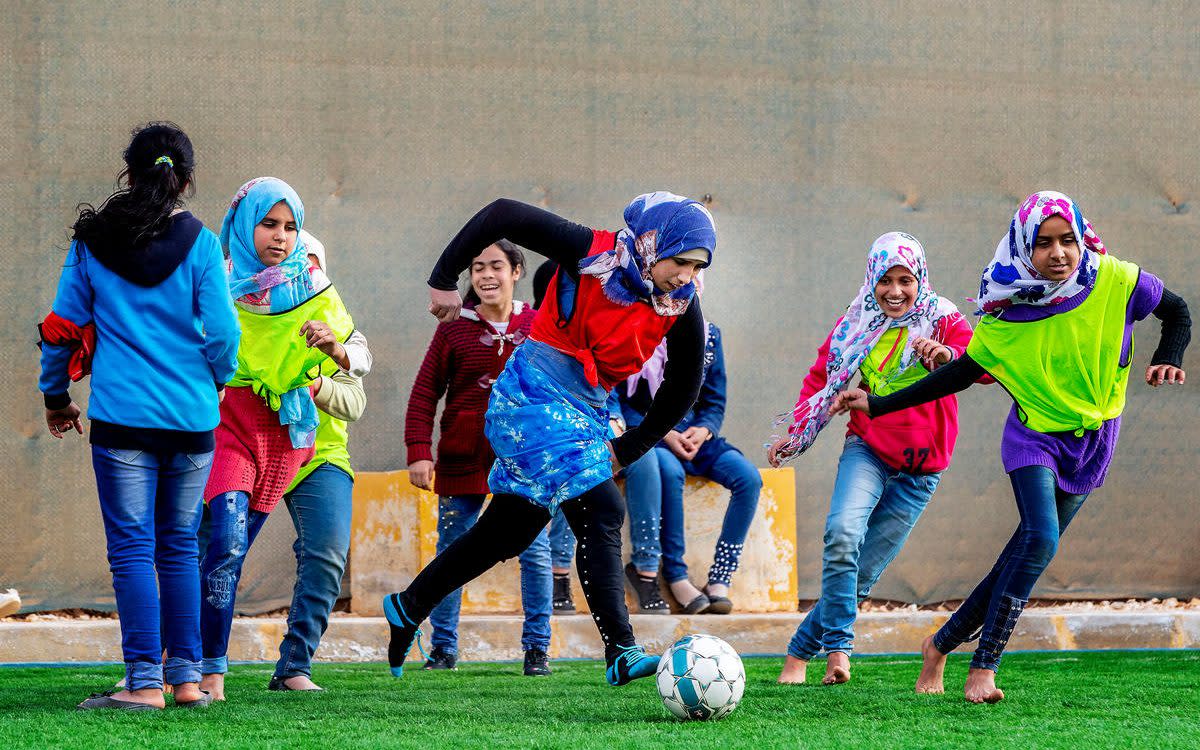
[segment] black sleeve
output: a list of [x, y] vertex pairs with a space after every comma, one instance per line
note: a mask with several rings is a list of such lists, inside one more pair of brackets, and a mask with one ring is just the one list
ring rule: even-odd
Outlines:
[[1190, 341], [1190, 333], [1191, 323], [1189, 310], [1185, 301], [1164, 287], [1160, 302], [1151, 313], [1162, 322], [1160, 342], [1151, 359], [1151, 365], [1164, 364], [1182, 368], [1183, 363], [1183, 355]]
[[698, 298], [693, 298], [686, 312], [671, 328], [666, 336], [667, 350], [667, 362], [664, 369], [664, 378], [641, 423], [613, 440], [613, 450], [621, 466], [628, 466], [654, 446], [686, 415], [696, 401], [703, 380], [703, 358], [705, 342], [704, 323]]
[[479, 211], [450, 242], [438, 260], [428, 281], [429, 286], [442, 290], [456, 289], [460, 273], [469, 267], [473, 259], [488, 246], [501, 239], [506, 239], [549, 258], [569, 269], [577, 269], [578, 261], [587, 255], [593, 241], [593, 232], [590, 228], [571, 222], [543, 209], [510, 199], [498, 199]]
[[889, 395], [881, 397], [868, 396], [869, 416], [876, 417], [929, 402], [964, 390], [986, 374], [985, 370], [965, 353], [953, 361], [940, 367], [916, 383]]

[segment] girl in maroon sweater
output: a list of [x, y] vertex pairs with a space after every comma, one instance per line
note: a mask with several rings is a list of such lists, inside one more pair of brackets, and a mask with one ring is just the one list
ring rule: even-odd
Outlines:
[[[534, 319], [534, 308], [513, 298], [515, 285], [525, 270], [521, 249], [502, 239], [475, 257], [470, 267], [470, 287], [459, 319], [438, 324], [410, 395], [405, 427], [410, 483], [419, 488], [439, 494], [438, 555], [475, 523], [488, 491], [487, 478], [495, 456], [484, 434], [484, 416], [493, 385], [514, 349], [525, 341]], [[525, 652], [524, 674], [531, 676], [549, 675], [548, 657], [552, 579], [548, 535], [544, 529], [520, 556], [522, 601], [525, 619], [521, 645]], [[425, 669], [457, 669], [457, 627], [462, 595], [459, 588], [446, 597], [431, 613], [432, 647]], [[441, 421], [436, 465], [431, 451], [433, 423], [439, 401], [445, 394], [446, 402]]]

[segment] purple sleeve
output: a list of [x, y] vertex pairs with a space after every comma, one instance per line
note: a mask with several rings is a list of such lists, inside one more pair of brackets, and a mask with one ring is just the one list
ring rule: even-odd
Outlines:
[[1158, 305], [1162, 297], [1164, 286], [1163, 282], [1155, 275], [1143, 269], [1140, 273], [1128, 306], [1129, 322], [1138, 322], [1149, 316]]

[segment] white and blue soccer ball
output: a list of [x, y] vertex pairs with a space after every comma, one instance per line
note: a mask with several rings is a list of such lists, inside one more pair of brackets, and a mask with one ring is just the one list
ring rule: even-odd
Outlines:
[[712, 635], [694, 634], [680, 639], [663, 654], [657, 669], [656, 683], [664, 705], [676, 717], [687, 720], [713, 720], [722, 718], [732, 712], [743, 697], [745, 686], [745, 671], [740, 657], [725, 641]]

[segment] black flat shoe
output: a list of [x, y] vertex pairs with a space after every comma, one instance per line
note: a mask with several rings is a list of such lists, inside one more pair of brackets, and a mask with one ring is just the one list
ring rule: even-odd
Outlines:
[[719, 597], [708, 597], [710, 604], [701, 614], [706, 614], [727, 615], [733, 610], [733, 604], [730, 598], [717, 596]]
[[457, 659], [456, 654], [447, 652], [440, 647], [435, 647], [430, 652], [427, 660], [424, 665], [424, 670], [457, 670]]
[[156, 706], [137, 702], [120, 700], [111, 697], [113, 692], [94, 693], [87, 699], [77, 704], [76, 708], [80, 710], [113, 709], [132, 711], [157, 711], [162, 709]]
[[577, 610], [574, 604], [568, 575], [554, 574], [553, 579], [552, 608], [552, 614], [561, 615], [576, 614]]
[[688, 615], [701, 613], [705, 613], [707, 609], [711, 606], [711, 599], [706, 595], [702, 593], [685, 605], [680, 605], [683, 609], [683, 613]]
[[644, 578], [631, 562], [625, 566], [626, 577], [638, 601], [637, 611], [641, 614], [670, 614], [669, 605], [661, 598], [658, 575], [651, 579]]
[[268, 685], [268, 690], [273, 691], [319, 692], [323, 692], [325, 690], [319, 687], [302, 689], [289, 687], [285, 682], [293, 676], [279, 677], [281, 676], [272, 676]]

